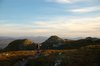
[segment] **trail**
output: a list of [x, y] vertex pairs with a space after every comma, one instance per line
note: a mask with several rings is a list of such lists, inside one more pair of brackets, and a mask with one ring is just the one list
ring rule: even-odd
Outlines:
[[25, 58], [20, 59], [19, 61], [14, 64], [14, 66], [26, 66], [26, 65], [29, 60], [38, 58], [41, 54], [41, 52], [39, 50], [35, 52], [37, 53], [33, 56], [30, 56], [25, 59]]

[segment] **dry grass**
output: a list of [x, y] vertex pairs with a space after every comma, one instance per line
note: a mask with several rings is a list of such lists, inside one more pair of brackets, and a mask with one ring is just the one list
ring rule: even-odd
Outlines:
[[[42, 57], [39, 58], [34, 60], [33, 58], [32, 62], [34, 62], [38, 61], [44, 64], [44, 66], [50, 66], [50, 64], [54, 62], [60, 52], [61, 53], [63, 54], [61, 56], [63, 60], [62, 65], [63, 66], [99, 66], [99, 62], [100, 56], [99, 58], [100, 54], [100, 45], [88, 45], [90, 46], [83, 47], [79, 49], [65, 50], [41, 50], [42, 54]], [[10, 52], [6, 52], [0, 53], [0, 66], [11, 66], [15, 63], [18, 58], [28, 57], [30, 56], [34, 56], [36, 53], [36, 51], [8, 51]]]
[[12, 58], [18, 56], [30, 56], [35, 54], [35, 51], [8, 51], [10, 52], [6, 52], [0, 53], [0, 61], [3, 60], [9, 60], [7, 59]]

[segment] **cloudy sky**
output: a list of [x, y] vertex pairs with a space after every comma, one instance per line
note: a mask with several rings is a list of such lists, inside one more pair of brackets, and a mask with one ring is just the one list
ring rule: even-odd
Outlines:
[[100, 37], [100, 0], [0, 0], [0, 36], [47, 36], [56, 35], [64, 37], [88, 37], [86, 36]]

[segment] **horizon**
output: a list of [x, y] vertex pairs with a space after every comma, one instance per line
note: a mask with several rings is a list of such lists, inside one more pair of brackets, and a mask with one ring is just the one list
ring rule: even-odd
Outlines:
[[0, 0], [0, 36], [9, 36], [13, 37], [34, 36], [41, 36], [48, 37], [54, 35], [56, 35], [62, 37], [96, 37], [100, 38], [100, 3], [99, 5], [100, 1], [98, 0], [79, 0]]
[[84, 39], [89, 37], [93, 38], [97, 38], [100, 39], [100, 37], [89, 36], [83, 37], [79, 36], [81, 37], [68, 37], [66, 36], [64, 37], [56, 35], [52, 35], [50, 36], [0, 36], [0, 38], [7, 38], [20, 39], [32, 39], [32, 38], [36, 39], [34, 38], [39, 39], [43, 39], [41, 38], [45, 39], [43, 38], [47, 39], [51, 37], [52, 36], [56, 36], [63, 39], [69, 39], [73, 40]]

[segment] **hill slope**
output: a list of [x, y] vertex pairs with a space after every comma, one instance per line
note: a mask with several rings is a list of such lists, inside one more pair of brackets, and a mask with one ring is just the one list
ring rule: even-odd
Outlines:
[[35, 43], [30, 40], [26, 39], [22, 39], [20, 40], [16, 40], [11, 42], [4, 50], [30, 50], [35, 48]]
[[42, 43], [42, 49], [51, 49], [59, 47], [59, 46], [64, 44], [65, 41], [57, 36], [51, 36], [51, 37], [46, 40], [46, 41]]

